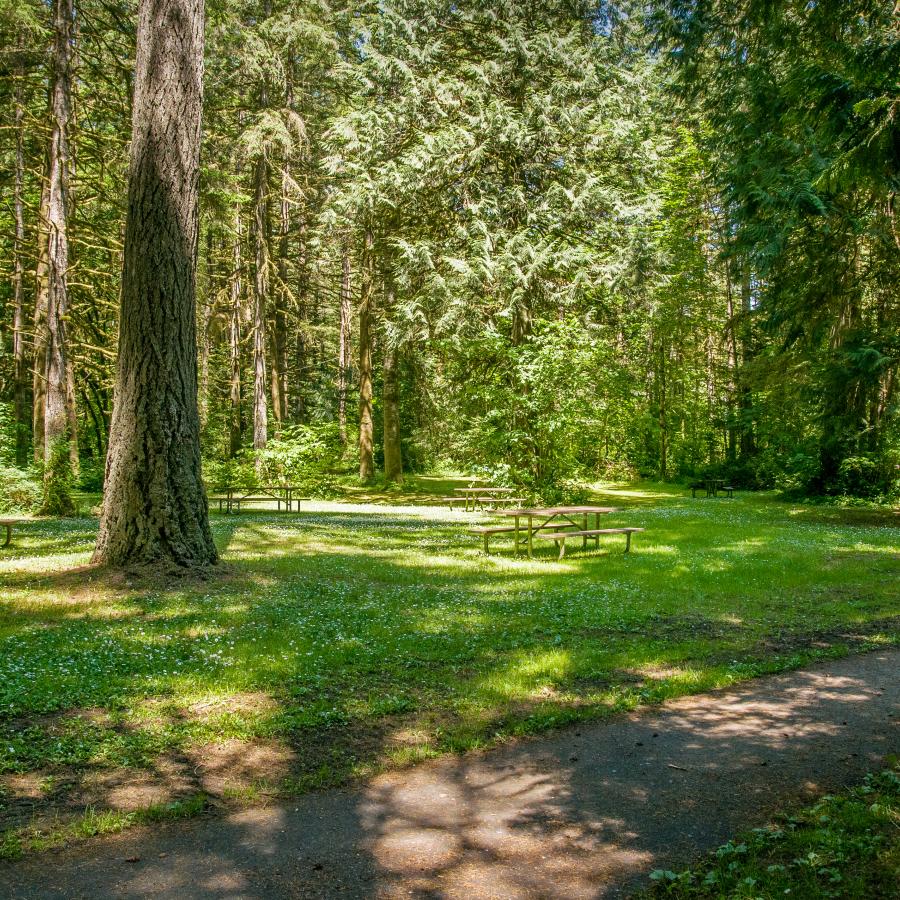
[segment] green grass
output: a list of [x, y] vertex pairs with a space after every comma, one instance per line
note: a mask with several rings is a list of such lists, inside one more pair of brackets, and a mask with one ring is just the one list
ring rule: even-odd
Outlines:
[[657, 870], [650, 877], [657, 883], [648, 895], [656, 897], [697, 898], [801, 898], [807, 900], [826, 898], [857, 898], [861, 900], [896, 897], [900, 878], [900, 770], [893, 768], [868, 777], [864, 785], [837, 796], [828, 796], [793, 815], [786, 815], [770, 828], [757, 829], [722, 846], [701, 867], [681, 873]]
[[[296, 754], [289, 772], [266, 792], [289, 795], [450, 751], [463, 750], [797, 666], [816, 658], [899, 643], [900, 522], [894, 512], [793, 506], [766, 495], [692, 500], [683, 490], [660, 484], [603, 490], [596, 499], [622, 507], [608, 522], [646, 527], [630, 556], [623, 556], [621, 536], [557, 562], [551, 546], [534, 560], [513, 557], [498, 539], [500, 554], [485, 557], [468, 529], [478, 517], [403, 503], [451, 488], [451, 481], [419, 479], [407, 495], [367, 488], [354, 504], [312, 503], [293, 516], [261, 511], [212, 518], [224, 564], [222, 573], [209, 582], [165, 583], [114, 581], [103, 573], [70, 571], [88, 562], [97, 527], [94, 519], [36, 522], [18, 531], [13, 546], [0, 554], [0, 822], [19, 829], [16, 777], [67, 778], [126, 767], [151, 771], [165, 757], [232, 739], [275, 742]], [[45, 805], [64, 803], [51, 789]]]

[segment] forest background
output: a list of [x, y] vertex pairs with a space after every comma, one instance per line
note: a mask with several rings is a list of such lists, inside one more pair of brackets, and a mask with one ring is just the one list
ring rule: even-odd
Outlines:
[[[852, 0], [831, 4], [773, 0], [670, 0], [653, 4], [538, 0], [352, 2], [208, 0], [197, 325], [204, 476], [209, 488], [285, 480], [323, 494], [344, 474], [396, 483], [406, 471], [453, 469], [521, 487], [533, 499], [576, 499], [583, 484], [600, 479], [725, 477], [737, 486], [888, 500], [900, 494], [900, 304], [897, 287], [900, 270], [900, 18], [892, 0]], [[0, 509], [72, 510], [71, 489], [101, 490], [112, 404], [134, 74], [135, 4], [130, 0], [0, 0]]]

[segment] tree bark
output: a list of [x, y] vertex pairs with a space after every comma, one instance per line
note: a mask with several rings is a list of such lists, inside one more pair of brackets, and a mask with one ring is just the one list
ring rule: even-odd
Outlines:
[[341, 443], [346, 447], [347, 439], [347, 398], [350, 364], [351, 342], [351, 278], [350, 257], [348, 248], [345, 243], [342, 248], [342, 275], [340, 295], [339, 323], [338, 374], [338, 411]]
[[268, 269], [269, 262], [268, 245], [268, 167], [265, 157], [260, 155], [256, 163], [254, 175], [254, 227], [253, 231], [255, 248], [254, 307], [253, 332], [254, 336], [254, 419], [253, 450], [265, 449], [268, 437], [268, 423], [266, 390], [266, 310], [269, 286]]
[[361, 480], [369, 480], [374, 476], [373, 431], [373, 408], [372, 333], [374, 281], [373, 235], [369, 229], [365, 234], [361, 268], [359, 322], [359, 377], [360, 381], [359, 406], [360, 415], [359, 434], [359, 475]]
[[127, 221], [124, 247], [117, 379], [106, 471], [106, 489], [94, 562], [116, 565], [162, 563], [190, 569], [213, 564], [218, 556], [209, 527], [206, 495], [201, 478], [197, 385], [196, 281], [204, 26], [203, 0], [141, 0], [138, 13], [136, 70]]
[[230, 332], [230, 421], [229, 454], [232, 458], [240, 452], [242, 441], [241, 374], [241, 336], [240, 332], [242, 283], [241, 278], [241, 227], [240, 210], [235, 212], [235, 235], [232, 250], [232, 258], [233, 270], [230, 288], [231, 309]]
[[38, 224], [38, 236], [37, 259], [35, 277], [35, 301], [33, 331], [33, 403], [32, 416], [33, 452], [35, 464], [43, 465], [45, 450], [44, 432], [46, 401], [46, 357], [48, 340], [47, 327], [49, 280], [49, 230], [48, 221], [49, 183], [45, 173], [42, 180]]
[[209, 367], [211, 348], [210, 328], [215, 305], [215, 297], [213, 256], [214, 252], [212, 230], [208, 229], [206, 233], [205, 258], [205, 289], [203, 297], [199, 302], [199, 387], [199, 410], [201, 429], [205, 428], [208, 420], [209, 396]]
[[24, 276], [23, 260], [25, 235], [24, 226], [24, 102], [23, 91], [24, 71], [20, 62], [17, 66], [14, 94], [15, 141], [14, 210], [13, 291], [14, 414], [16, 431], [15, 440], [15, 458], [17, 467], [24, 468], [28, 465], [28, 443], [31, 427], [28, 405], [28, 368], [25, 337]]
[[[397, 373], [397, 348], [385, 334], [382, 367], [383, 442], [384, 468], [384, 478], [386, 483], [400, 483], [403, 479], [402, 456], [400, 438], [399, 388]], [[393, 311], [395, 294], [393, 285], [389, 281], [385, 303], [385, 314], [388, 318]]]
[[383, 357], [383, 433], [384, 473], [385, 483], [402, 482], [403, 472], [400, 436], [399, 388], [397, 376], [397, 350], [386, 340]]
[[61, 441], [71, 442], [74, 438], [71, 408], [74, 404], [74, 389], [70, 380], [67, 331], [68, 295], [67, 274], [69, 262], [68, 220], [69, 194], [69, 159], [68, 132], [71, 113], [71, 78], [72, 32], [74, 12], [72, 0], [54, 0], [54, 17], [53, 83], [51, 93], [52, 126], [48, 162], [48, 195], [47, 208], [48, 242], [47, 341], [44, 367], [46, 390], [44, 417], [44, 463], [49, 462], [55, 445]]
[[288, 198], [289, 171], [285, 163], [282, 173], [282, 186], [280, 202], [280, 224], [278, 250], [278, 270], [279, 284], [274, 296], [272, 339], [272, 364], [271, 381], [273, 408], [276, 424], [276, 430], [280, 432], [287, 418], [288, 400], [287, 355], [287, 283], [288, 277], [287, 264], [289, 249], [290, 211]]

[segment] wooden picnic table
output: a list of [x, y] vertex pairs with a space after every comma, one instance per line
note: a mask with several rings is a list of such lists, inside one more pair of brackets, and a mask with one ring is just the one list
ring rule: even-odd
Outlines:
[[700, 489], [704, 489], [707, 497], [717, 497], [720, 491], [725, 491], [730, 498], [734, 489], [730, 485], [726, 485], [725, 479], [719, 478], [705, 478], [700, 481], [692, 483], [690, 487], [692, 494], [692, 498], [696, 498], [696, 491]]
[[7, 547], [11, 544], [12, 536], [12, 529], [13, 525], [17, 525], [28, 520], [18, 517], [12, 518], [0, 518], [0, 526], [5, 527], [6, 537], [2, 547]]
[[[532, 556], [534, 535], [547, 528], [554, 531], [570, 527], [574, 530], [588, 532], [588, 519], [592, 514], [595, 518], [595, 529], [599, 529], [600, 516], [616, 512], [617, 508], [594, 506], [561, 506], [545, 508], [525, 508], [506, 510], [497, 510], [495, 514], [514, 518], [515, 522], [514, 532], [515, 552], [517, 553], [521, 542], [520, 535], [520, 520], [527, 519], [526, 538], [528, 557]], [[583, 535], [583, 544], [586, 548], [587, 537]], [[576, 521], [575, 516], [580, 517], [580, 521]]]
[[243, 488], [229, 487], [224, 489], [225, 496], [210, 498], [218, 501], [220, 512], [231, 513], [235, 508], [240, 509], [241, 503], [246, 501], [257, 502], [272, 500], [276, 501], [278, 511], [281, 512], [281, 504], [284, 503], [287, 513], [293, 509], [291, 505], [309, 497], [295, 496], [302, 489], [295, 485], [267, 485], [249, 489]]
[[465, 502], [465, 510], [469, 511], [471, 502], [471, 509], [474, 511], [476, 504], [478, 498], [486, 495], [507, 494], [511, 494], [515, 492], [513, 488], [495, 487], [470, 487], [466, 488], [455, 488], [454, 492], [463, 495]]

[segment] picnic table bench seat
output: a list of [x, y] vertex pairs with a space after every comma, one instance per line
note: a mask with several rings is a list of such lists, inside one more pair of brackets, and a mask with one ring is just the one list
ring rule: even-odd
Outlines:
[[559, 547], [559, 559], [563, 558], [565, 554], [565, 543], [567, 538], [574, 537], [582, 537], [584, 546], [586, 546], [587, 539], [591, 537], [595, 538], [598, 548], [600, 535], [611, 534], [626, 534], [626, 544], [625, 553], [630, 552], [631, 536], [634, 533], [642, 532], [646, 529], [639, 527], [620, 527], [618, 528], [601, 528], [581, 530], [567, 530], [551, 532], [538, 531], [532, 536], [541, 539], [548, 539], [556, 541]]
[[483, 537], [485, 554], [489, 554], [489, 539], [491, 535], [502, 533], [513, 533], [517, 530], [515, 526], [481, 526], [470, 529], [470, 533]]

